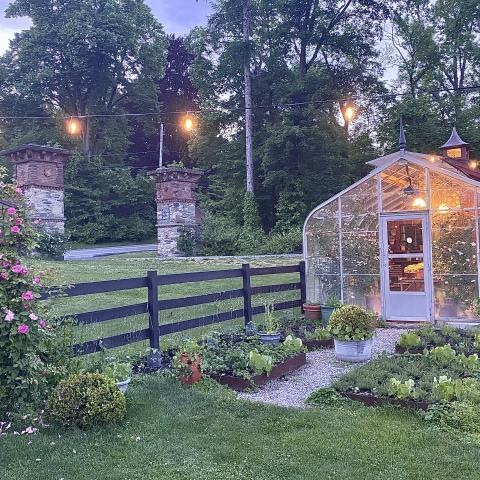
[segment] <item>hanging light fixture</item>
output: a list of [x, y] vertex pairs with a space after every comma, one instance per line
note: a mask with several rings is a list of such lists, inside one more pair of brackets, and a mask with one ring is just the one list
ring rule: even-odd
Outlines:
[[427, 206], [426, 202], [422, 197], [419, 197], [415, 198], [412, 204], [413, 207], [416, 208], [421, 209], [425, 209]]

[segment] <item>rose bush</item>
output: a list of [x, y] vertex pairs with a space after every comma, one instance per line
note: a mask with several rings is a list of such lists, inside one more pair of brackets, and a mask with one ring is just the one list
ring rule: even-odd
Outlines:
[[45, 309], [38, 301], [42, 284], [42, 275], [32, 271], [21, 259], [36, 246], [37, 230], [29, 219], [29, 208], [20, 189], [14, 184], [4, 182], [5, 170], [0, 168], [0, 200], [8, 205], [0, 204], [0, 411], [17, 411], [25, 406], [39, 405], [45, 400], [49, 383], [53, 377], [58, 377], [62, 367], [55, 366], [55, 359], [57, 346], [55, 329], [48, 324]]

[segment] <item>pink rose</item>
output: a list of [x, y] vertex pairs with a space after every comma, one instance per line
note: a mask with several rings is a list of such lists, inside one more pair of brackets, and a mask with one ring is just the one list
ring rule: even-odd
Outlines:
[[13, 266], [12, 265], [11, 270], [15, 273], [19, 274], [21, 273], [23, 268], [22, 265], [18, 264]]
[[5, 313], [6, 313], [5, 317], [5, 321], [6, 321], [10, 322], [14, 320], [15, 315], [14, 314], [11, 310], [7, 309]]
[[17, 332], [20, 334], [25, 334], [29, 333], [29, 329], [28, 325], [24, 324], [20, 324], [17, 329]]
[[15, 225], [10, 228], [11, 233], [17, 234], [20, 233], [21, 230], [19, 226]]
[[38, 320], [38, 316], [37, 316], [33, 313], [31, 313], [30, 312], [29, 317], [32, 321], [34, 321]]
[[11, 265], [10, 262], [6, 261], [3, 261], [2, 263], [2, 267], [6, 268], [10, 266]]
[[0, 278], [5, 279], [3, 280], [8, 280], [9, 277], [7, 272], [5, 271], [4, 271], [0, 273]]
[[39, 276], [35, 276], [33, 280], [34, 283], [38, 285], [39, 284], [41, 283], [41, 278]]
[[18, 195], [23, 195], [24, 193], [22, 189], [21, 188], [17, 188], [16, 191]]
[[26, 275], [28, 275], [29, 271], [30, 270], [26, 267], [22, 267], [21, 272], [21, 274], [25, 276]]
[[7, 214], [11, 216], [16, 214], [16, 209], [13, 207], [9, 207], [7, 210]]
[[23, 220], [20, 218], [16, 218], [15, 220], [15, 224], [17, 225], [21, 225], [23, 224]]
[[30, 301], [34, 299], [34, 297], [32, 291], [27, 291], [22, 293], [22, 300], [26, 301]]
[[43, 320], [39, 320], [38, 324], [41, 329], [45, 329], [46, 327], [46, 321], [42, 319]]

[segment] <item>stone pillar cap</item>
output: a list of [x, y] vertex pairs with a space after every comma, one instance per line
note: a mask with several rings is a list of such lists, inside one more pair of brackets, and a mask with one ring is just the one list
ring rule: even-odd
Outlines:
[[23, 144], [16, 147], [0, 151], [0, 155], [4, 156], [9, 155], [28, 150], [32, 151], [36, 151], [56, 154], [64, 156], [69, 156], [73, 153], [66, 149], [55, 147], [33, 144]]

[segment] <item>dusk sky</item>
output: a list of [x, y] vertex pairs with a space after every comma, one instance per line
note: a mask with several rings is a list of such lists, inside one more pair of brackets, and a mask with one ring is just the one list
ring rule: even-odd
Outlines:
[[[193, 26], [205, 24], [207, 16], [211, 9], [209, 6], [210, 0], [183, 0], [145, 0], [164, 27], [167, 33], [186, 34]], [[0, 9], [1, 13], [0, 22], [0, 53], [3, 53], [8, 47], [9, 38], [12, 38], [15, 32], [29, 27], [29, 23], [28, 19], [8, 19], [4, 17], [4, 12], [11, 0], [0, 0]]]

